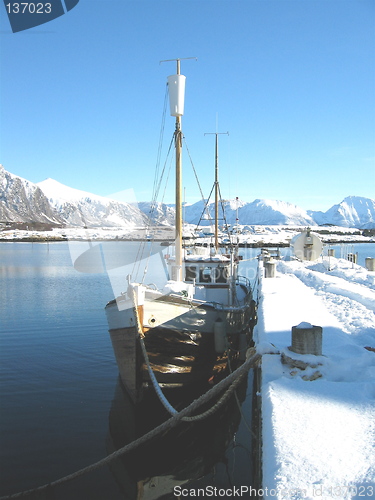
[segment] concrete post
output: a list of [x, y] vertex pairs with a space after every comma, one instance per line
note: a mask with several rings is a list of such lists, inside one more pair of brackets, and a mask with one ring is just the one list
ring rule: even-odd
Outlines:
[[265, 278], [274, 278], [276, 274], [276, 260], [275, 262], [272, 258], [264, 262], [265, 276]]
[[300, 354], [305, 354], [322, 355], [322, 327], [318, 326], [314, 326], [309, 323], [303, 322], [296, 326], [292, 326], [292, 345], [289, 349], [294, 352]]

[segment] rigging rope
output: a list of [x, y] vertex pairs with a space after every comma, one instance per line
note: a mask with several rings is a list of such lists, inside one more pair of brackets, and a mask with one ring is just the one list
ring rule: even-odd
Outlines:
[[[168, 97], [168, 85], [166, 85], [163, 108], [158, 148], [157, 157], [153, 187], [153, 192], [149, 212], [149, 219], [145, 229], [147, 233], [152, 223], [152, 217], [156, 209], [156, 202], [165, 169], [166, 159], [160, 179], [158, 179], [159, 175], [162, 148], [164, 136], [165, 122]], [[137, 254], [131, 274], [135, 276], [140, 272], [140, 265], [146, 245], [145, 240], [139, 245]], [[144, 269], [141, 282], [143, 283], [147, 272], [147, 264]], [[146, 255], [147, 263], [152, 252], [151, 244], [147, 257]], [[167, 158], [170, 152], [173, 141], [173, 137], [168, 149]]]
[[209, 219], [212, 224], [213, 220], [209, 211], [208, 206], [209, 201], [211, 197], [212, 193], [214, 189], [214, 186], [213, 186], [207, 199], [208, 200], [202, 199], [202, 200], [204, 203], [203, 211], [202, 212], [199, 220], [197, 224], [196, 229], [197, 230], [203, 217], [204, 213], [205, 211], [208, 217], [208, 221]]
[[152, 204], [155, 210], [156, 205], [156, 201], [160, 191], [161, 185], [165, 172], [166, 166], [172, 147], [174, 140], [174, 134], [172, 138], [173, 139], [171, 139], [166, 157], [161, 175], [160, 176], [159, 183], [158, 181], [154, 194], [153, 192]]
[[189, 151], [185, 137], [183, 137], [184, 143], [188, 154], [193, 171], [196, 179], [199, 190], [201, 195], [202, 201], [205, 201], [204, 195], [200, 184], [199, 181], [196, 170]]
[[[161, 203], [165, 202], [164, 201], [166, 191], [168, 184], [170, 174], [172, 167], [172, 158], [171, 156], [170, 163], [166, 179], [165, 183], [164, 188], [163, 194], [161, 198]], [[163, 172], [164, 174], [164, 171]]]
[[154, 181], [153, 190], [153, 194], [152, 199], [155, 199], [156, 195], [154, 194], [157, 192], [156, 189], [159, 171], [160, 167], [160, 163], [162, 148], [164, 134], [165, 124], [166, 111], [167, 107], [168, 89], [168, 84], [166, 84], [163, 109], [161, 126], [159, 138], [159, 143], [158, 148], [156, 165]]

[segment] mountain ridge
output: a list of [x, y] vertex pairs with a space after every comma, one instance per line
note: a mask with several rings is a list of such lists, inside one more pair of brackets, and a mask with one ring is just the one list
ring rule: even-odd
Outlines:
[[[174, 206], [169, 204], [144, 202], [136, 204], [121, 202], [66, 186], [50, 178], [36, 184], [8, 172], [0, 164], [0, 222], [37, 222], [59, 224], [76, 227], [136, 227], [146, 226], [151, 218], [152, 223], [170, 226], [174, 223]], [[224, 201], [225, 218], [220, 207], [219, 211], [220, 223], [248, 225], [285, 225], [308, 226], [328, 224], [345, 227], [355, 227], [359, 229], [368, 229], [375, 228], [375, 200], [358, 196], [348, 196], [325, 212], [305, 210], [293, 204], [279, 200], [259, 199], [248, 202], [237, 199]], [[213, 218], [213, 202], [210, 202], [204, 211], [205, 201], [201, 201], [183, 206], [184, 221], [196, 225], [201, 220], [201, 225], [208, 225]]]
[[103, 226], [110, 227], [132, 227], [145, 226], [148, 222], [148, 218], [143, 212], [133, 205], [125, 202], [121, 202], [66, 186], [53, 179], [50, 178], [37, 184], [48, 199], [50, 203], [61, 216], [67, 225], [91, 227]]
[[0, 165], [0, 221], [5, 222], [27, 222], [31, 221], [46, 224], [62, 224], [63, 220], [58, 213], [50, 204], [47, 198], [39, 187], [27, 180], [6, 171], [2, 165]]
[[326, 224], [332, 224], [345, 227], [358, 227], [361, 229], [370, 229], [375, 227], [375, 223], [374, 200], [367, 198], [356, 196], [348, 196], [338, 204], [334, 205], [325, 212], [315, 211], [308, 211], [308, 213], [319, 225]]

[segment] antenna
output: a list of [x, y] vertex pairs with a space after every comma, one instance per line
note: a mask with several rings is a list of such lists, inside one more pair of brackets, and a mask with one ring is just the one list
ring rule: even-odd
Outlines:
[[215, 247], [217, 252], [219, 245], [218, 240], [218, 214], [219, 196], [219, 192], [218, 169], [218, 135], [229, 135], [229, 132], [224, 132], [222, 133], [216, 132], [214, 133], [206, 133], [203, 135], [215, 135], [215, 180], [214, 184], [215, 190]]
[[175, 61], [177, 62], [177, 73], [179, 76], [180, 72], [180, 61], [183, 60], [195, 59], [197, 61], [198, 58], [196, 57], [188, 57], [184, 58], [180, 58], [165, 60], [160, 61], [159, 64], [166, 62], [170, 62]]

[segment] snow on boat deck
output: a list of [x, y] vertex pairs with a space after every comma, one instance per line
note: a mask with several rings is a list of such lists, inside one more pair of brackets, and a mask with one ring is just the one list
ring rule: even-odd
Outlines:
[[[330, 272], [327, 262], [278, 261], [276, 278], [261, 278], [259, 289], [260, 297], [258, 322], [254, 334], [258, 352], [265, 353], [262, 359], [262, 373], [260, 393], [262, 404], [262, 485], [264, 497], [294, 499], [337, 498], [375, 498], [375, 353], [364, 347], [375, 347], [375, 273], [341, 259], [330, 258]], [[294, 354], [288, 348], [291, 344], [291, 329], [302, 322], [306, 322], [323, 327], [322, 356]], [[295, 359], [306, 361], [316, 366], [300, 369], [281, 362], [282, 353]]]

